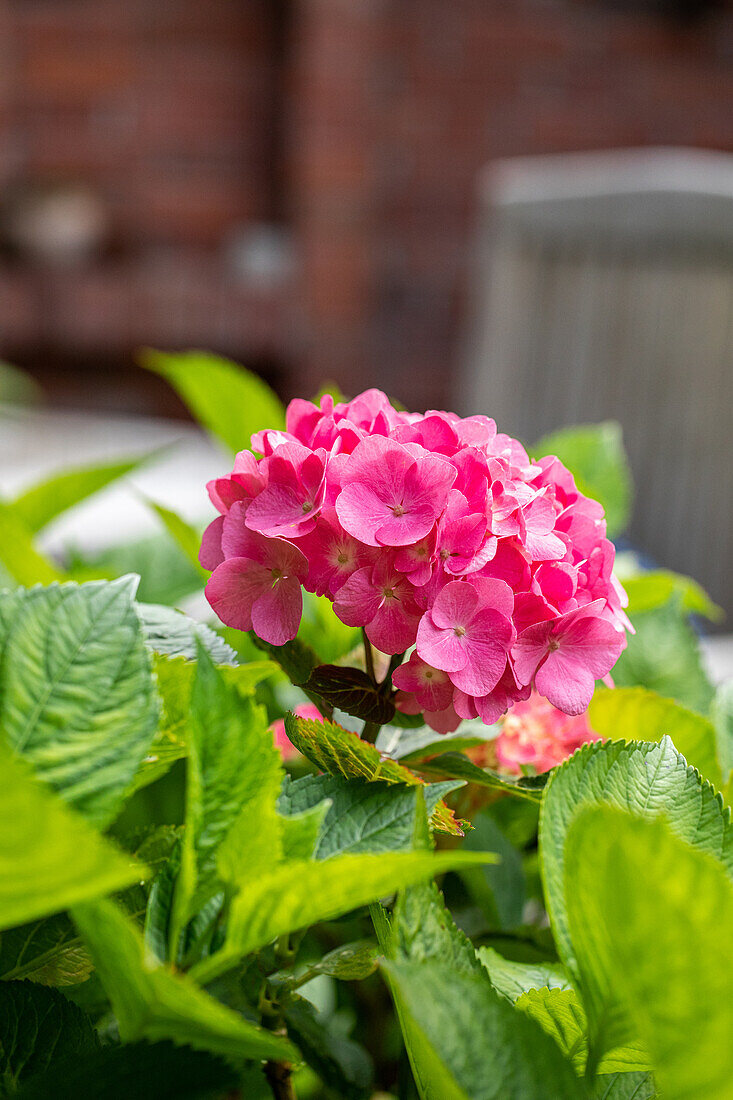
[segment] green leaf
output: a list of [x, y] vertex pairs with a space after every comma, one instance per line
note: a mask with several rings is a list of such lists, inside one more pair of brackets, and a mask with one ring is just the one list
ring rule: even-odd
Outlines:
[[19, 585], [30, 586], [37, 584], [50, 584], [55, 581], [63, 580], [63, 573], [34, 546], [32, 532], [10, 505], [0, 501], [0, 562], [14, 582]]
[[98, 492], [112, 483], [137, 469], [161, 452], [157, 451], [130, 459], [67, 470], [31, 487], [13, 500], [10, 506], [32, 533], [36, 534], [61, 514]]
[[571, 825], [567, 839], [566, 887], [569, 923], [596, 1055], [630, 1034], [638, 1035], [651, 1055], [660, 1093], [667, 1100], [731, 1100], [733, 1088], [733, 945], [729, 932], [733, 924], [733, 885], [718, 862], [674, 835], [665, 820], [646, 821], [608, 805], [584, 809]]
[[494, 851], [500, 858], [495, 865], [473, 869], [465, 874], [464, 881], [468, 889], [487, 917], [491, 928], [506, 930], [517, 929], [522, 925], [527, 891], [522, 856], [518, 849], [508, 840], [491, 814], [485, 811], [476, 815], [473, 821], [473, 830], [466, 838], [463, 846], [465, 850]]
[[536, 802], [540, 801], [543, 788], [547, 780], [547, 775], [531, 777], [522, 777], [516, 781], [506, 779], [487, 769], [480, 768], [462, 753], [448, 752], [414, 764], [416, 769], [428, 775], [461, 779], [467, 782], [527, 799]]
[[[572, 1061], [579, 1075], [585, 1071], [588, 1054], [587, 1022], [584, 1009], [574, 989], [541, 988], [527, 991], [518, 997], [514, 1003], [517, 1009], [536, 1021], [548, 1035], [554, 1039], [565, 1056]], [[598, 1069], [600, 1073], [626, 1072], [649, 1069], [649, 1057], [639, 1043], [630, 1043], [610, 1050], [600, 1061]]]
[[584, 494], [600, 502], [605, 510], [609, 537], [613, 538], [624, 531], [630, 519], [632, 495], [631, 473], [623, 443], [621, 426], [616, 421], [607, 421], [599, 424], [562, 429], [544, 437], [530, 451], [537, 458], [549, 455], [556, 455], [573, 473], [578, 489]]
[[168, 1039], [232, 1058], [292, 1060], [298, 1056], [290, 1042], [255, 1025], [210, 997], [185, 976], [175, 973], [150, 956], [137, 929], [113, 903], [105, 901], [76, 907], [73, 912], [74, 919], [93, 956], [98, 973], [114, 1009], [123, 1041]]
[[275, 646], [262, 640], [253, 632], [249, 632], [248, 636], [257, 647], [268, 654], [272, 660], [279, 665], [294, 685], [302, 687], [307, 681], [311, 673], [316, 666], [322, 663], [317, 655], [310, 647], [296, 638], [282, 646]]
[[490, 861], [493, 857], [489, 854], [444, 851], [343, 855], [320, 861], [291, 861], [248, 881], [245, 888], [232, 900], [226, 940], [223, 949], [197, 965], [192, 972], [200, 982], [207, 982], [231, 968], [243, 956], [260, 948], [278, 937], [321, 921], [333, 919], [393, 892], [397, 889], [448, 870]]
[[261, 378], [235, 363], [209, 353], [194, 350], [175, 353], [146, 349], [140, 356], [141, 365], [165, 378], [180, 396], [204, 428], [227, 445], [233, 453], [249, 448], [251, 434], [263, 429], [283, 429], [285, 425], [284, 409], [278, 398]]
[[45, 1071], [65, 1057], [81, 1059], [98, 1050], [98, 1040], [89, 1020], [81, 1010], [56, 991], [40, 987], [29, 982], [0, 983], [0, 1094], [14, 1093], [19, 1082]]
[[326, 597], [319, 597], [307, 592], [303, 592], [303, 613], [298, 633], [299, 640], [319, 653], [325, 663], [337, 662], [353, 651], [356, 647], [361, 645], [361, 633], [358, 628], [350, 627], [340, 621], [334, 613], [332, 601]]
[[287, 1005], [285, 1012], [285, 1021], [288, 1032], [297, 1044], [304, 1058], [329, 1088], [342, 1100], [364, 1100], [372, 1094], [372, 1067], [371, 1060], [364, 1049], [359, 1044], [335, 1034], [313, 1006], [307, 1001], [297, 996]]
[[713, 690], [704, 671], [698, 640], [677, 600], [671, 600], [663, 606], [634, 616], [635, 635], [628, 636], [628, 644], [613, 669], [613, 678], [617, 687], [641, 686], [655, 691], [661, 696], [671, 698], [692, 709], [707, 714], [713, 695]]
[[100, 578], [113, 579], [131, 572], [141, 576], [137, 599], [146, 604], [174, 605], [189, 596], [201, 591], [201, 576], [168, 534], [162, 532], [127, 543], [123, 543], [95, 551], [69, 549], [66, 554], [70, 578], [82, 580]]
[[[43, 395], [42, 389], [29, 373], [5, 361], [0, 361], [0, 404], [11, 406], [29, 406], [40, 402]], [[14, 410], [0, 408], [0, 415], [6, 416]]]
[[81, 943], [72, 923], [66, 914], [59, 913], [45, 919], [5, 931], [0, 936], [0, 980], [28, 980], [51, 986], [69, 986], [85, 982], [92, 970], [91, 959]]
[[195, 528], [174, 511], [148, 498], [143, 496], [143, 500], [147, 505], [158, 517], [169, 534], [184, 553], [201, 577], [208, 579], [209, 571], [204, 569], [199, 562], [199, 551], [201, 543], [201, 536]]
[[719, 790], [723, 785], [723, 778], [717, 756], [715, 730], [710, 720], [669, 699], [664, 699], [652, 691], [638, 687], [596, 691], [589, 709], [589, 720], [592, 728], [603, 738], [618, 740], [660, 741], [664, 735], [669, 736], [685, 759]]
[[651, 1073], [637, 1072], [635, 1073], [617, 1073], [609, 1075], [600, 1075], [596, 1078], [594, 1090], [592, 1094], [594, 1100], [658, 1100], [658, 1095]]
[[408, 1047], [419, 1093], [423, 1100], [543, 1100], [570, 1100], [587, 1096], [584, 1088], [552, 1039], [533, 1021], [515, 1010], [492, 988], [491, 983], [479, 974], [459, 972], [443, 963], [431, 959], [423, 961], [391, 960], [383, 964], [401, 1007], [401, 1014], [409, 1014], [413, 1038]]
[[[175, 958], [175, 944], [188, 919], [217, 886], [217, 867], [229, 877], [236, 877], [239, 868], [251, 854], [242, 842], [239, 830], [236, 835], [236, 843], [225, 843], [243, 810], [248, 817], [244, 840], [253, 834], [260, 845], [259, 828], [270, 841], [267, 858], [273, 862], [280, 858], [277, 835], [267, 836], [268, 828], [275, 833], [275, 804], [283, 776], [282, 761], [269, 728], [266, 712], [249, 697], [244, 697], [227, 685], [203, 647], [199, 646], [198, 664], [191, 697], [189, 753], [186, 802], [186, 823], [181, 854], [181, 868], [176, 886], [171, 929], [171, 957]], [[256, 819], [251, 816], [254, 805], [258, 811]]]
[[9, 613], [0, 627], [0, 725], [9, 744], [32, 764], [37, 775], [52, 786], [68, 802], [98, 825], [112, 821], [152, 740], [158, 720], [159, 704], [147, 652], [133, 601], [136, 579], [127, 577], [115, 582], [72, 583], [22, 591], [9, 599]]
[[572, 986], [566, 973], [561, 965], [549, 963], [524, 963], [506, 959], [492, 948], [483, 946], [477, 949], [478, 958], [487, 971], [495, 989], [514, 1004], [524, 993], [543, 988], [565, 990], [571, 990]]
[[84, 819], [73, 812], [44, 786], [34, 781], [26, 765], [0, 743], [0, 928], [8, 928], [51, 915], [77, 903], [122, 889], [146, 876], [146, 867], [119, 851], [95, 832]]
[[[83, 1098], [106, 1100], [179, 1100], [211, 1100], [216, 1096], [232, 1093], [241, 1085], [241, 1071], [235, 1069], [224, 1060], [202, 1051], [197, 1051], [168, 1042], [151, 1043], [139, 1042], [118, 1047], [110, 1046], [92, 1054], [86, 1053], [82, 1061], [73, 1058], [63, 1059], [53, 1070], [32, 1079], [19, 1090], [16, 1100], [79, 1100]], [[257, 1092], [257, 1077], [247, 1079], [246, 1100], [271, 1100], [271, 1095], [260, 1072], [256, 1071], [261, 1083], [261, 1090]]]
[[702, 783], [698, 775], [677, 751], [669, 738], [665, 737], [658, 743], [587, 743], [551, 775], [543, 801], [540, 822], [540, 853], [546, 903], [559, 953], [570, 969], [575, 970], [576, 961], [568, 928], [567, 899], [565, 893], [565, 838], [575, 816], [587, 805], [609, 804], [649, 818], [665, 814], [676, 833], [688, 843], [716, 857], [733, 876], [733, 833], [729, 811], [709, 783]]
[[[412, 844], [418, 786], [347, 780], [326, 775], [304, 777], [294, 781], [287, 777], [277, 805], [281, 813], [292, 814], [325, 805], [325, 815], [314, 853], [315, 859], [325, 859], [338, 854], [412, 850]], [[432, 814], [446, 790], [444, 784], [435, 784], [424, 788], [428, 813]]]
[[219, 664], [236, 664], [236, 653], [215, 631], [175, 609], [159, 605], [140, 603], [136, 606], [142, 623], [146, 643], [155, 653], [171, 657], [184, 657], [191, 660], [196, 659], [198, 642], [203, 646], [214, 663]]
[[686, 576], [671, 571], [659, 570], [623, 578], [622, 582], [629, 598], [628, 612], [633, 621], [636, 614], [661, 607], [674, 597], [678, 597], [683, 612], [699, 614], [717, 623], [724, 617], [724, 611], [713, 602], [699, 583]]
[[382, 725], [390, 721], [395, 713], [394, 702], [376, 688], [371, 678], [363, 671], [355, 668], [332, 665], [320, 665], [313, 669], [307, 681], [303, 686], [306, 691], [316, 694], [330, 704], [353, 716]]
[[[348, 779], [379, 780], [385, 783], [397, 783], [415, 786], [423, 785], [423, 780], [398, 762], [382, 755], [375, 746], [363, 740], [356, 734], [331, 721], [320, 722], [310, 719], [303, 719], [290, 713], [285, 716], [286, 732], [293, 745], [320, 769], [330, 774]], [[461, 823], [456, 821], [452, 811], [442, 801], [433, 812], [431, 824], [440, 831], [462, 836]]]
[[[325, 800], [300, 813], [280, 818], [278, 823], [282, 844], [283, 860], [314, 859], [325, 817], [331, 805], [330, 800]], [[286, 774], [285, 779], [289, 778]]]

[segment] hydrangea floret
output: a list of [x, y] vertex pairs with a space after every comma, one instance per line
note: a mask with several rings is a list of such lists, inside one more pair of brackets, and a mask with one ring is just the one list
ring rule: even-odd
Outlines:
[[296, 637], [302, 612], [302, 589], [328, 597], [342, 622], [363, 628], [369, 641], [383, 654], [410, 656], [392, 672], [397, 707], [406, 713], [424, 712], [427, 723], [440, 732], [453, 731], [464, 717], [493, 722], [534, 690], [567, 715], [580, 715], [589, 705], [596, 680], [607, 676], [626, 644], [626, 596], [612, 573], [615, 549], [608, 539], [602, 506], [580, 493], [571, 474], [555, 456], [532, 461], [519, 441], [498, 432], [492, 418], [432, 411], [422, 414], [399, 411], [380, 390], [369, 390], [349, 402], [337, 403], [327, 394], [318, 405], [298, 398], [288, 406], [285, 431], [262, 431], [252, 437], [252, 450], [239, 453], [231, 473], [208, 484], [210, 498], [220, 513], [204, 533], [200, 561], [212, 574], [205, 590], [210, 604], [224, 624], [255, 633], [277, 647]]

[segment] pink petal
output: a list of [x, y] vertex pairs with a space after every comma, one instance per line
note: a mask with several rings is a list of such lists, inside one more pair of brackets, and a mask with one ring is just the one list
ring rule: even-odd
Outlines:
[[250, 505], [247, 511], [245, 522], [249, 529], [270, 536], [294, 536], [298, 534], [304, 534], [313, 529], [318, 513], [301, 487], [272, 481], [268, 486]]
[[479, 597], [477, 591], [471, 583], [454, 581], [447, 583], [437, 596], [431, 612], [432, 620], [436, 627], [444, 629], [465, 626], [469, 623], [479, 602]]
[[242, 630], [252, 630], [252, 608], [254, 603], [272, 584], [272, 570], [247, 558], [230, 558], [221, 563], [214, 571], [206, 586], [205, 592], [208, 601], [220, 620], [229, 626]]
[[256, 599], [252, 607], [252, 625], [255, 632], [265, 641], [277, 646], [282, 645], [296, 637], [300, 623], [302, 612], [302, 591], [299, 583], [295, 578], [285, 577], [269, 587]]
[[523, 686], [530, 683], [538, 667], [547, 654], [550, 635], [554, 624], [550, 621], [538, 623], [525, 629], [519, 636], [511, 651], [514, 672], [519, 685]]
[[366, 566], [361, 568], [354, 573], [339, 590], [334, 601], [333, 607], [336, 614], [346, 625], [357, 626], [364, 626], [372, 620], [378, 611], [382, 597], [381, 592], [372, 582], [372, 566]]
[[446, 628], [436, 627], [429, 612], [421, 618], [417, 633], [417, 651], [420, 657], [429, 664], [452, 674], [465, 666], [467, 658], [465, 648], [465, 636], [461, 637], [457, 636], [452, 627]]
[[564, 655], [561, 648], [548, 655], [547, 659], [537, 672], [535, 679], [535, 689], [557, 708], [570, 715], [578, 715], [587, 709], [593, 695], [595, 679], [592, 673], [576, 660]]
[[368, 545], [379, 546], [376, 536], [377, 531], [393, 514], [381, 496], [370, 486], [361, 482], [354, 482], [344, 486], [336, 499], [336, 512], [343, 527], [347, 532]]
[[466, 643], [466, 663], [462, 669], [453, 673], [451, 678], [455, 686], [466, 693], [477, 697], [485, 695], [492, 691], [502, 677], [506, 667], [508, 652], [513, 636], [513, 629], [510, 621], [504, 616], [493, 610], [487, 610], [479, 613], [472, 622], [465, 637]]
[[388, 654], [401, 653], [414, 644], [419, 616], [411, 612], [397, 599], [385, 599], [372, 620], [366, 627], [367, 636], [380, 652]]
[[224, 560], [222, 548], [222, 537], [224, 517], [220, 515], [208, 525], [203, 534], [199, 555], [199, 561], [203, 568], [212, 571]]

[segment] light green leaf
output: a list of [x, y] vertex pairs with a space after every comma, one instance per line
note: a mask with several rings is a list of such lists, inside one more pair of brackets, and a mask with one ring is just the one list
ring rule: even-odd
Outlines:
[[0, 564], [16, 584], [28, 587], [37, 584], [50, 584], [64, 579], [63, 572], [35, 547], [32, 532], [10, 505], [0, 501]]
[[599, 424], [562, 429], [544, 437], [531, 450], [531, 454], [537, 458], [549, 455], [556, 455], [572, 472], [579, 490], [602, 504], [605, 510], [609, 537], [613, 538], [625, 530], [631, 514], [632, 488], [631, 473], [623, 443], [621, 426], [616, 421], [606, 421]]
[[608, 805], [584, 809], [571, 825], [567, 839], [566, 891], [569, 923], [596, 1055], [630, 1035], [638, 1035], [651, 1054], [660, 1093], [667, 1100], [727, 1100], [733, 1097], [733, 948], [729, 931], [733, 926], [733, 885], [718, 862], [674, 835], [665, 820], [644, 820]]
[[[33, 377], [27, 372], [5, 361], [0, 361], [0, 404], [11, 406], [28, 406], [36, 404], [42, 399], [43, 393], [41, 388]], [[6, 416], [12, 410], [0, 409], [0, 415]]]
[[638, 687], [596, 691], [588, 712], [590, 724], [600, 737], [615, 740], [659, 741], [665, 736], [669, 736], [685, 759], [719, 790], [723, 787], [723, 779], [717, 756], [715, 730], [710, 720], [686, 708], [673, 700], [663, 698], [651, 690]]
[[[315, 850], [315, 859], [325, 859], [337, 854], [412, 850], [418, 786], [347, 780], [327, 775], [304, 777], [294, 781], [287, 777], [277, 805], [281, 813], [288, 814], [303, 812], [328, 800], [325, 817]], [[447, 793], [445, 784], [435, 784], [423, 788], [428, 812], [432, 815], [441, 797]], [[447, 785], [448, 789], [455, 787], [452, 783]]]
[[233, 453], [249, 448], [251, 434], [263, 429], [283, 429], [285, 425], [284, 409], [278, 398], [261, 378], [237, 364], [206, 352], [196, 351], [169, 353], [148, 349], [141, 354], [141, 365], [165, 378], [184, 401], [198, 421], [214, 436], [222, 440]]
[[0, 1092], [3, 1096], [15, 1093], [18, 1084], [57, 1065], [64, 1058], [82, 1059], [100, 1049], [98, 1039], [87, 1016], [58, 992], [40, 987], [29, 982], [0, 983]]
[[713, 690], [704, 671], [698, 640], [677, 600], [672, 599], [662, 607], [635, 615], [633, 621], [636, 633], [628, 636], [628, 644], [613, 669], [613, 678], [617, 687], [645, 687], [701, 713], [707, 713], [713, 696]]
[[492, 948], [483, 946], [478, 948], [477, 955], [482, 965], [486, 968], [494, 988], [514, 1004], [525, 993], [543, 988], [565, 990], [571, 990], [572, 986], [566, 973], [560, 964], [544, 963], [524, 963], [506, 959]]
[[[528, 991], [515, 1000], [516, 1008], [537, 1022], [557, 1043], [564, 1055], [572, 1061], [579, 1075], [585, 1071], [588, 1054], [587, 1022], [583, 1006], [574, 989], [541, 988]], [[616, 1047], [601, 1058], [597, 1071], [605, 1074], [650, 1069], [650, 1058], [637, 1041]]]
[[201, 577], [208, 579], [209, 571], [204, 569], [199, 562], [199, 551], [201, 543], [201, 536], [195, 528], [174, 511], [146, 497], [143, 497], [144, 502], [158, 517], [167, 531], [184, 553]]
[[247, 882], [245, 887], [232, 901], [226, 941], [221, 951], [198, 964], [192, 972], [200, 982], [207, 982], [234, 966], [239, 959], [281, 936], [321, 921], [333, 919], [404, 887], [447, 870], [490, 861], [493, 857], [488, 853], [443, 852], [420, 852], [344, 855], [321, 861], [293, 861], [282, 865]]
[[50, 791], [32, 778], [26, 765], [0, 743], [0, 928], [8, 928], [51, 915], [79, 902], [121, 890], [146, 876], [146, 867], [121, 852], [95, 832], [84, 819], [70, 810]]
[[214, 631], [205, 625], [174, 609], [160, 605], [140, 603], [136, 606], [143, 626], [146, 644], [157, 654], [173, 657], [185, 657], [192, 660], [197, 657], [197, 643], [201, 643], [215, 664], [236, 664], [236, 655], [233, 649]]
[[[315, 720], [300, 718], [290, 713], [285, 716], [286, 733], [294, 746], [320, 769], [332, 775], [348, 779], [379, 780], [385, 783], [397, 783], [415, 786], [423, 786], [423, 780], [401, 764], [380, 753], [375, 746], [363, 740], [356, 734], [331, 721], [319, 722]], [[431, 825], [440, 831], [463, 836], [462, 823], [456, 821], [453, 812], [442, 801], [432, 813]]]
[[141, 1042], [106, 1047], [93, 1054], [85, 1053], [83, 1060], [66, 1058], [57, 1066], [32, 1079], [18, 1091], [17, 1100], [109, 1100], [172, 1100], [208, 1100], [217, 1096], [230, 1095], [241, 1087], [241, 1096], [249, 1100], [271, 1100], [271, 1094], [260, 1071], [248, 1072], [245, 1087], [240, 1070], [234, 1068], [221, 1058], [167, 1042], [152, 1043]]
[[391, 960], [383, 964], [404, 1014], [409, 1014], [413, 1039], [408, 1048], [419, 1092], [423, 1100], [540, 1100], [573, 1100], [587, 1095], [569, 1062], [564, 1059], [555, 1042], [533, 1021], [511, 1007], [480, 974], [466, 973], [431, 959], [424, 961]]
[[[227, 685], [201, 644], [191, 698], [190, 729], [186, 803], [186, 823], [181, 854], [181, 866], [176, 887], [171, 928], [171, 957], [175, 959], [175, 944], [188, 919], [217, 886], [216, 869], [228, 879], [238, 877], [239, 868], [251, 864], [251, 844], [267, 850], [268, 859], [275, 863], [281, 858], [280, 839], [276, 825], [275, 803], [283, 780], [282, 760], [268, 727], [266, 712], [249, 697], [244, 697]], [[237, 822], [243, 813], [247, 820], [244, 828]], [[228, 837], [237, 824], [235, 839]]]
[[95, 823], [104, 824], [113, 819], [153, 738], [160, 707], [133, 599], [137, 579], [128, 577], [114, 582], [73, 583], [28, 589], [9, 598], [9, 613], [0, 625], [0, 724], [7, 742], [33, 765], [37, 775]]
[[570, 970], [575, 971], [576, 961], [569, 932], [565, 891], [565, 838], [574, 818], [587, 805], [610, 804], [648, 818], [667, 816], [675, 832], [687, 842], [719, 859], [733, 876], [733, 831], [728, 810], [708, 783], [702, 783], [698, 775], [677, 751], [669, 738], [664, 737], [659, 744], [614, 742], [586, 744], [553, 773], [546, 790], [540, 817], [540, 853], [546, 903], [559, 953]]
[[175, 605], [187, 597], [201, 591], [201, 576], [167, 533], [162, 532], [127, 543], [122, 543], [92, 552], [85, 550], [81, 552], [75, 547], [67, 549], [66, 557], [71, 579], [83, 580], [101, 578], [113, 579], [131, 572], [141, 576], [137, 600], [148, 605]]
[[331, 805], [331, 801], [327, 799], [302, 812], [282, 817], [278, 823], [282, 846], [282, 855], [284, 860], [312, 859], [316, 857], [316, 852], [325, 817]]
[[33, 534], [39, 532], [59, 515], [140, 467], [161, 452], [157, 451], [130, 459], [67, 470], [29, 488], [13, 500], [10, 506]]
[[298, 1056], [290, 1042], [255, 1025], [207, 995], [188, 978], [174, 972], [158, 962], [146, 951], [142, 937], [136, 928], [113, 903], [105, 901], [77, 907], [73, 912], [74, 919], [93, 956], [98, 973], [113, 1006], [123, 1041], [168, 1039], [233, 1058], [294, 1060]]
[[622, 582], [629, 598], [628, 612], [633, 621], [636, 614], [661, 607], [674, 597], [678, 597], [683, 611], [698, 614], [718, 623], [724, 616], [724, 611], [713, 602], [699, 583], [686, 576], [671, 571], [657, 570], [624, 578]]

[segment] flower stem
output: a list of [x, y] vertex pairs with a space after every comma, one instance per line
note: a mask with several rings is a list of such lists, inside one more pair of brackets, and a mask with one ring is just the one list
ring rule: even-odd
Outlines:
[[268, 1061], [264, 1067], [264, 1073], [270, 1087], [275, 1100], [297, 1100], [292, 1078], [292, 1065], [288, 1062], [279, 1062]]
[[362, 633], [364, 649], [366, 670], [372, 681], [377, 686], [372, 646], [363, 627], [362, 629]]
[[374, 722], [365, 721], [360, 735], [362, 740], [369, 742], [373, 744], [376, 740], [378, 734], [382, 725]]

